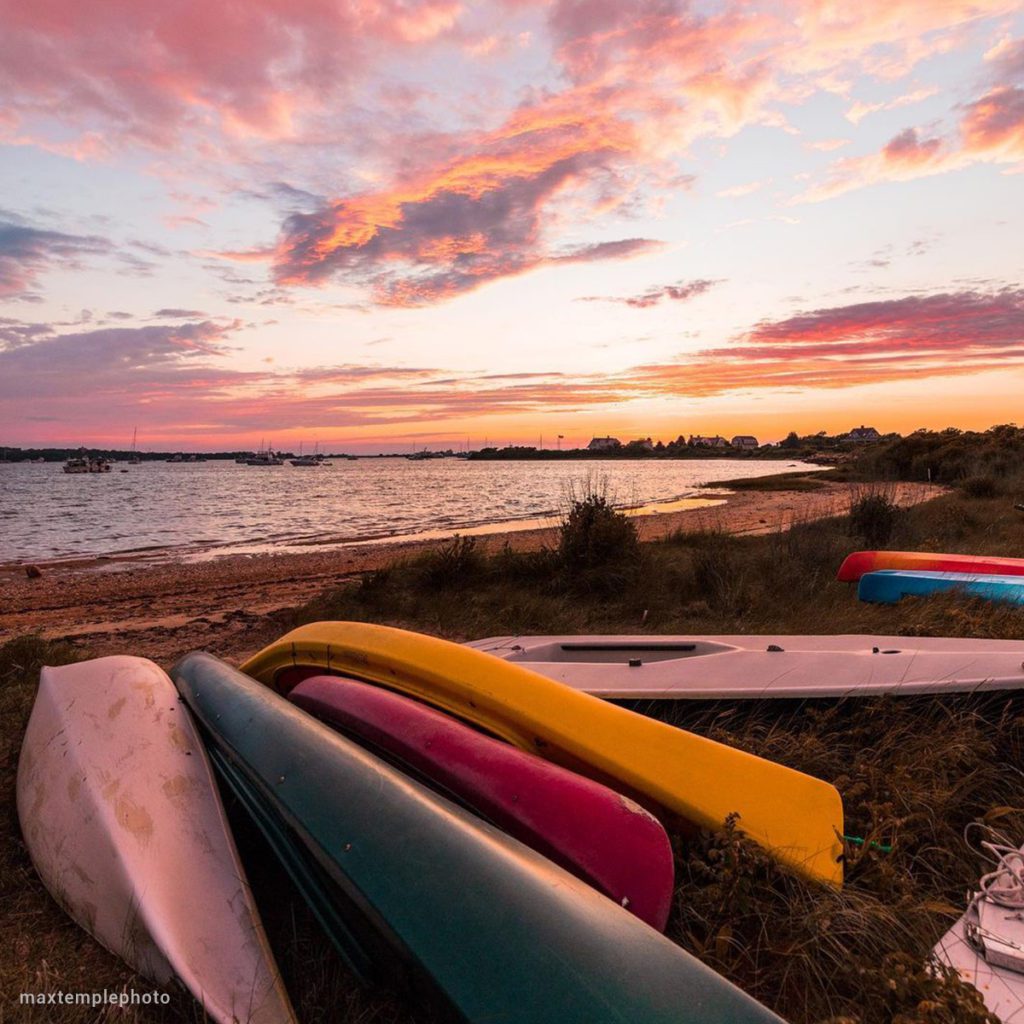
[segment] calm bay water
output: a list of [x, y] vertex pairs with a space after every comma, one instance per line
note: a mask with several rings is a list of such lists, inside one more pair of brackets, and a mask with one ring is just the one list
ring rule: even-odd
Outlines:
[[0, 463], [0, 563], [68, 557], [139, 555], [163, 560], [262, 551], [301, 551], [324, 545], [446, 534], [469, 530], [483, 532], [488, 524], [533, 525], [532, 520], [554, 521], [572, 489], [597, 480], [616, 503], [632, 505], [671, 502], [694, 497], [698, 485], [743, 476], [762, 476], [791, 470], [797, 463], [736, 460], [692, 461], [469, 462], [455, 459], [420, 461], [391, 458], [333, 462], [326, 468], [250, 467], [222, 461], [174, 464], [152, 462], [134, 466], [116, 465], [108, 475], [66, 475], [59, 464]]

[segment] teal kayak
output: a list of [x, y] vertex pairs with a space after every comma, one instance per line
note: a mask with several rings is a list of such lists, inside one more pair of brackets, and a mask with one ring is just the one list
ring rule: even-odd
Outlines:
[[1003, 603], [1024, 604], [1024, 576], [914, 570], [879, 570], [863, 574], [858, 585], [858, 597], [863, 601], [873, 603], [897, 603], [905, 596], [920, 596], [957, 590], [965, 595]]
[[195, 652], [176, 664], [171, 675], [203, 730], [215, 766], [252, 815], [339, 949], [360, 974], [381, 980], [405, 979], [422, 990], [424, 981], [466, 1021], [499, 1024], [779, 1024], [779, 1018], [649, 926], [549, 860], [405, 776], [266, 687], [210, 655]]

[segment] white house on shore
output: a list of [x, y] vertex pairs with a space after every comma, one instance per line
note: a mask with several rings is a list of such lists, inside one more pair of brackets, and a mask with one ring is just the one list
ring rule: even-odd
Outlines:
[[728, 447], [728, 443], [724, 437], [718, 436], [706, 436], [696, 435], [689, 438], [688, 444], [693, 447], [722, 448]]
[[621, 442], [618, 438], [607, 436], [605, 437], [594, 437], [587, 446], [589, 451], [603, 451], [616, 450], [622, 447]]
[[759, 447], [757, 438], [751, 435], [738, 435], [733, 437], [730, 443], [732, 447], [740, 449], [749, 450], [755, 449]]
[[875, 428], [862, 425], [852, 429], [847, 435], [847, 440], [856, 443], [869, 443], [879, 441], [881, 436]]

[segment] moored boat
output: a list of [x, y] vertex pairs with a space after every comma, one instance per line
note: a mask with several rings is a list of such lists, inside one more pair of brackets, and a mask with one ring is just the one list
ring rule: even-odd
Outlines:
[[39, 689], [23, 742], [17, 776], [17, 807], [23, 835], [33, 863], [48, 890], [78, 924], [143, 975], [161, 985], [178, 978], [202, 1004], [207, 1017], [222, 1024], [293, 1024], [294, 1018], [266, 941], [199, 735], [167, 675], [153, 663], [136, 657], [110, 657], [42, 671]]
[[79, 455], [68, 459], [63, 466], [63, 472], [69, 474], [92, 474], [107, 473], [111, 471], [111, 464], [103, 457], [86, 454], [85, 449], [81, 449]]
[[296, 628], [246, 662], [241, 669], [270, 686], [286, 689], [300, 680], [287, 675], [294, 668], [315, 668], [396, 689], [447, 711], [525, 749], [602, 781], [611, 781], [625, 793], [703, 827], [719, 828], [729, 815], [738, 813], [740, 829], [802, 875], [836, 884], [842, 882], [842, 802], [836, 788], [823, 781], [589, 696], [530, 670], [458, 644], [402, 630], [363, 623], [321, 622]]
[[245, 464], [249, 466], [279, 466], [284, 465], [284, 460], [278, 455], [269, 449], [259, 453], [253, 457], [245, 459]]
[[544, 857], [410, 779], [257, 682], [208, 654], [191, 654], [171, 669], [175, 682], [207, 734], [214, 763], [258, 823], [334, 941], [357, 969], [371, 978], [423, 978], [465, 1021], [516, 1024], [730, 1024], [776, 1022], [778, 1018], [650, 927]]
[[599, 635], [499, 636], [478, 640], [466, 645], [527, 668], [579, 690], [607, 699], [718, 699], [815, 698], [1024, 689], [1024, 641], [866, 635], [801, 636], [771, 635], [688, 635], [666, 636]]
[[986, 575], [950, 572], [881, 570], [864, 574], [858, 584], [858, 598], [864, 602], [889, 604], [896, 603], [908, 596], [923, 596], [954, 591], [970, 597], [975, 597], [999, 603], [1024, 604], [1024, 577], [1016, 575]]
[[1024, 558], [922, 552], [882, 551], [856, 551], [845, 558], [837, 574], [840, 581], [856, 582], [867, 572], [886, 570], [905, 570], [1003, 575], [1024, 575]]
[[671, 845], [662, 825], [643, 808], [602, 785], [489, 736], [417, 701], [378, 687], [333, 675], [306, 679], [287, 694], [291, 701], [356, 741], [460, 803], [587, 882], [660, 931], [665, 928], [673, 894], [674, 869]]

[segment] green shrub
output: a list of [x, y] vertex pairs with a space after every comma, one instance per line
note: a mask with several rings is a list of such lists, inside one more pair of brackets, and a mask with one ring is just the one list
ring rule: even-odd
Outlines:
[[901, 509], [884, 493], [869, 493], [856, 499], [851, 506], [849, 516], [850, 532], [868, 548], [883, 547], [888, 543], [901, 516]]
[[581, 496], [572, 497], [560, 527], [557, 559], [570, 588], [610, 595], [622, 589], [636, 578], [640, 564], [640, 543], [635, 526], [627, 516], [615, 509], [604, 493], [590, 489]]

